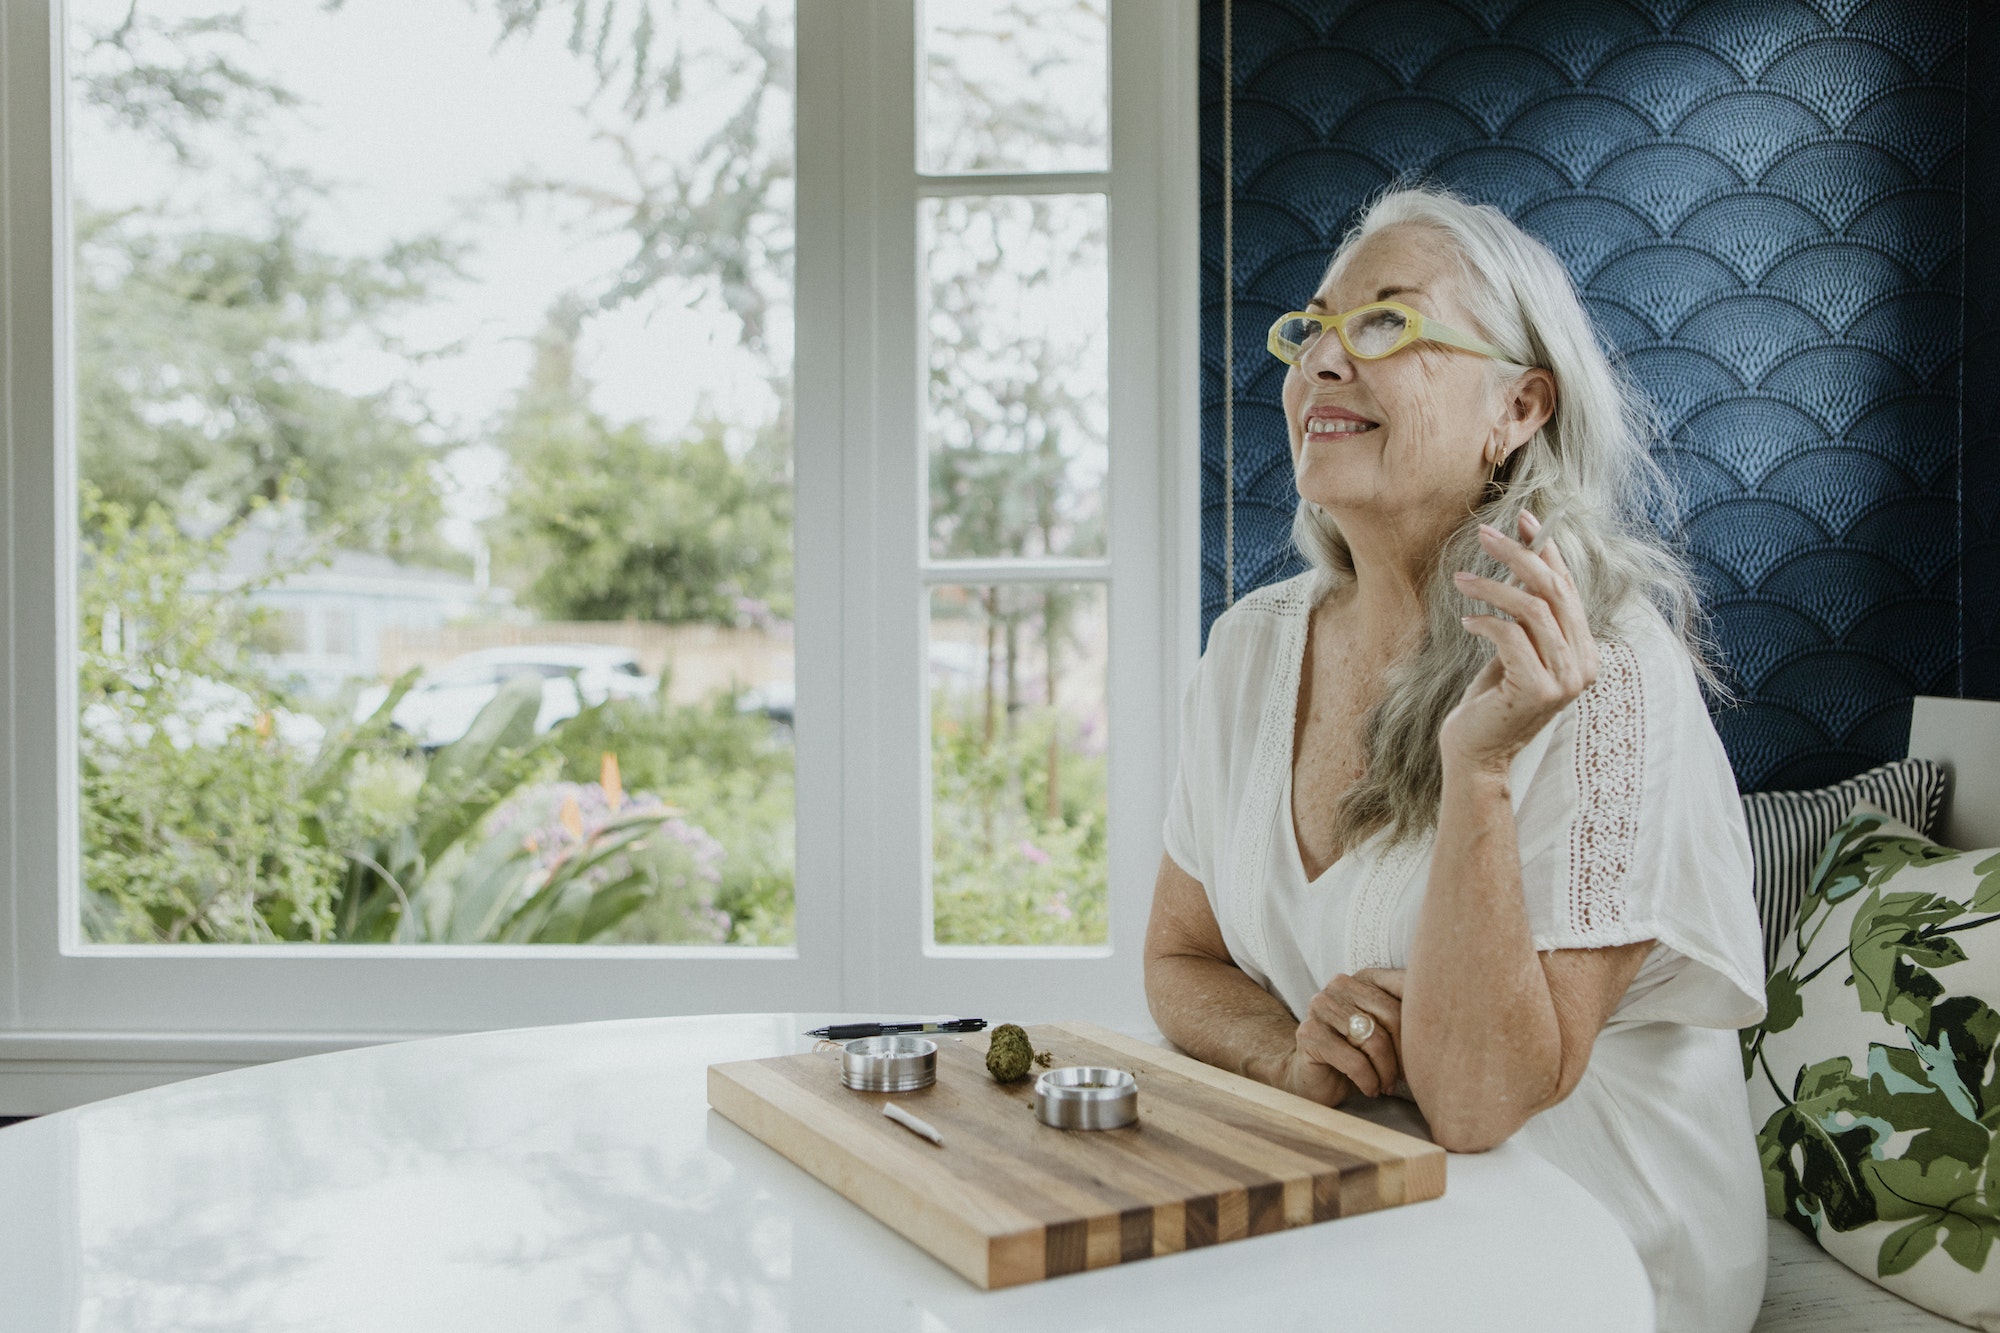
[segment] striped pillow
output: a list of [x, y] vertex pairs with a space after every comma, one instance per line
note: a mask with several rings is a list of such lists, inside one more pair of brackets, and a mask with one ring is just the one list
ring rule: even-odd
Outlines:
[[1946, 775], [1941, 766], [1930, 760], [1908, 758], [1870, 770], [1836, 785], [1818, 789], [1755, 793], [1742, 797], [1754, 862], [1754, 893], [1763, 929], [1767, 976], [1776, 966], [1778, 949], [1792, 930], [1814, 866], [1838, 826], [1860, 805], [1867, 805], [1932, 838], [1945, 795]]

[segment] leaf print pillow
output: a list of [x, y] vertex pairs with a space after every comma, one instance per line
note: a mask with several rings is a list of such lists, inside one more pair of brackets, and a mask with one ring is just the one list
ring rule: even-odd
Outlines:
[[1994, 1061], [2000, 1023], [2000, 848], [1967, 853], [1940, 846], [1882, 814], [1863, 810], [1841, 825], [1825, 848], [1767, 985], [1768, 1018], [1741, 1035], [1769, 1211], [1814, 1238], [1831, 1256], [1892, 1292], [1949, 1318], [1984, 1329], [2000, 1331], [2000, 1134], [2000, 1068]]

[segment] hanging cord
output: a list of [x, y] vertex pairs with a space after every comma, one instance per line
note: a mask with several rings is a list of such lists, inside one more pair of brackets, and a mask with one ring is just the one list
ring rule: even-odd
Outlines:
[[1225, 608], [1233, 604], [1235, 581], [1234, 492], [1234, 372], [1235, 366], [1233, 285], [1233, 0], [1223, 0], [1223, 88], [1222, 92], [1223, 182], [1223, 314], [1225, 349], [1224, 452]]

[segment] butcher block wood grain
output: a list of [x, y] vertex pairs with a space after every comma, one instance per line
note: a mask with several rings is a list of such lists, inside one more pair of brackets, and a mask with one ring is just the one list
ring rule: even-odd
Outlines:
[[[981, 1287], [998, 1288], [1244, 1238], [1440, 1196], [1445, 1190], [1445, 1152], [1431, 1144], [1096, 1026], [1070, 1022], [1028, 1029], [1034, 1045], [1060, 1064], [1106, 1065], [1131, 1071], [1140, 1083], [1139, 1123], [1123, 1130], [1084, 1132], [1049, 1129], [1033, 1115], [1032, 1078], [1003, 1087], [984, 1070], [985, 1036], [939, 1039], [938, 1082], [928, 1089], [898, 1094], [855, 1093], [840, 1084], [838, 1055], [831, 1051], [709, 1066], [706, 1093], [713, 1108]], [[894, 1102], [938, 1128], [944, 1142], [936, 1147], [880, 1114], [884, 1102]]]

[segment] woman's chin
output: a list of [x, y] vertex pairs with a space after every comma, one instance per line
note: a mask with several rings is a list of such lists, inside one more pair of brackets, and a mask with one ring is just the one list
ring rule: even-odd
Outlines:
[[1295, 474], [1295, 481], [1302, 497], [1330, 511], [1373, 507], [1381, 489], [1379, 473], [1371, 460], [1308, 459], [1308, 466]]

